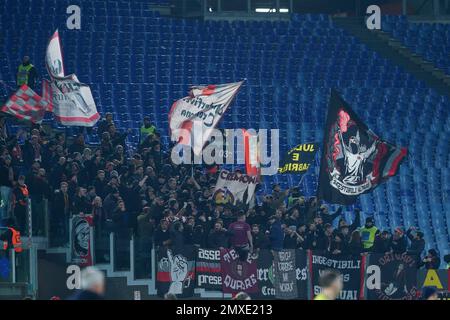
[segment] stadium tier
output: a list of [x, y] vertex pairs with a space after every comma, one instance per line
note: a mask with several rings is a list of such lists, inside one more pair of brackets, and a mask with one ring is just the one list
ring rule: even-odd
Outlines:
[[435, 66], [443, 70], [448, 74], [450, 74], [450, 60], [449, 56], [450, 46], [450, 24], [438, 23], [414, 22], [410, 22], [406, 16], [384, 16], [382, 28], [404, 43], [409, 48], [429, 61], [435, 64]]
[[[426, 22], [393, 13], [413, 7], [409, 1], [385, 0], [381, 5], [381, 30], [370, 28], [370, 11], [365, 12], [366, 1], [320, 1], [262, 0], [233, 1], [165, 0], [0, 0], [0, 296], [0, 300], [29, 296], [39, 299], [64, 298], [77, 300], [112, 299], [189, 299], [194, 298], [356, 300], [427, 299], [431, 296], [442, 299], [448, 296], [450, 255], [450, 91], [450, 19], [436, 13], [450, 12], [450, 4], [434, 0], [432, 9], [424, 3], [417, 11], [435, 14]], [[209, 129], [235, 129], [244, 139], [236, 139], [239, 164], [177, 163], [177, 147], [186, 147], [186, 132], [195, 145], [189, 153], [206, 157], [211, 145], [226, 149]], [[278, 143], [269, 145], [248, 130], [279, 129]], [[271, 176], [264, 173], [265, 147], [272, 157], [278, 151], [280, 163]], [[79, 9], [81, 26], [68, 20]]]
[[[143, 115], [148, 115], [162, 133], [164, 142], [168, 143], [168, 110], [175, 100], [186, 95], [190, 84], [226, 83], [246, 78], [247, 82], [220, 124], [224, 128], [277, 128], [281, 130], [280, 150], [285, 151], [301, 142], [322, 141], [322, 132], [330, 88], [336, 88], [376, 133], [382, 134], [384, 139], [409, 148], [408, 157], [398, 176], [369, 194], [361, 196], [359, 205], [365, 215], [373, 215], [381, 229], [392, 229], [400, 225], [417, 225], [424, 231], [427, 246], [448, 254], [450, 239], [450, 159], [449, 155], [450, 117], [449, 98], [440, 95], [336, 26], [327, 15], [293, 15], [291, 21], [205, 21], [162, 17], [147, 8], [144, 1], [106, 1], [6, 0], [0, 2], [0, 15], [9, 18], [0, 20], [0, 30], [7, 30], [0, 48], [0, 79], [13, 80], [20, 57], [30, 54], [40, 73], [44, 73], [44, 55], [49, 36], [60, 27], [66, 72], [77, 74], [81, 81], [90, 85], [100, 113], [112, 112], [119, 128], [132, 128], [133, 134], [128, 141], [132, 146], [137, 143], [138, 131]], [[449, 25], [410, 24], [402, 17], [389, 16], [384, 19], [384, 28], [441, 68], [449, 72]], [[78, 4], [82, 9], [82, 29], [75, 31], [65, 30], [66, 17], [65, 8], [71, 4]], [[301, 182], [302, 191], [308, 195], [315, 195], [318, 167]], [[277, 176], [265, 180], [266, 188], [275, 181], [285, 187], [298, 185], [300, 181], [294, 175]], [[89, 136], [89, 142], [98, 143], [98, 136]]]

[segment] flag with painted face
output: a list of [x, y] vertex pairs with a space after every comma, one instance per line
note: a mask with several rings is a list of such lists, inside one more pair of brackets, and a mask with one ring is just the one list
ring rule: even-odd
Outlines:
[[60, 38], [58, 30], [56, 30], [50, 39], [47, 47], [45, 60], [47, 69], [49, 74], [52, 78], [58, 77], [61, 78], [65, 76], [64, 71], [64, 67], [62, 51]]
[[235, 83], [203, 86], [197, 86], [192, 88], [189, 95], [177, 101], [173, 104], [169, 113], [169, 124], [171, 137], [172, 141], [186, 145], [190, 145], [196, 155], [200, 154], [211, 135], [213, 130], [223, 116], [242, 85], [243, 81]]
[[401, 162], [407, 154], [406, 148], [396, 146], [381, 139], [362, 122], [356, 114], [337, 92], [332, 91], [324, 135], [324, 141], [322, 153], [319, 183], [318, 194], [319, 198], [331, 203], [346, 205], [353, 204], [359, 195], [370, 192], [380, 184], [396, 174]]

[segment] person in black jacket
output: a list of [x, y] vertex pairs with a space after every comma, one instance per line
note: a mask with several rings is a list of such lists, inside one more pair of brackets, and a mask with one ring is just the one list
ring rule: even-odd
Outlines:
[[153, 237], [155, 229], [155, 221], [152, 215], [149, 207], [144, 207], [142, 212], [137, 218], [137, 239], [136, 262], [136, 278], [145, 278], [151, 273], [152, 261], [151, 256], [151, 252], [153, 245]]
[[293, 226], [294, 226], [297, 228], [300, 224], [301, 223], [300, 216], [300, 212], [297, 208], [293, 208], [291, 211], [291, 213], [289, 216], [285, 221], [285, 222], [288, 227]]
[[70, 154], [79, 153], [83, 153], [83, 152], [86, 147], [84, 137], [85, 136], [81, 133], [79, 133], [75, 139], [74, 140], [74, 141], [68, 149], [68, 150]]
[[68, 186], [67, 182], [61, 182], [59, 189], [55, 190], [52, 200], [50, 203], [50, 234], [54, 236], [54, 241], [58, 244], [63, 244], [68, 242], [69, 238], [69, 219], [71, 214], [72, 198], [68, 192]]
[[3, 206], [0, 210], [0, 218], [7, 218], [9, 215], [9, 210], [11, 194], [14, 178], [14, 174], [13, 169], [11, 165], [11, 161], [12, 161], [10, 156], [5, 156], [0, 159], [0, 185], [1, 201], [3, 201]]
[[109, 124], [108, 127], [108, 131], [112, 145], [113, 148], [116, 148], [116, 146], [121, 145], [123, 146], [126, 145], [126, 141], [125, 141], [127, 137], [129, 132], [123, 133], [118, 132], [114, 124]]
[[420, 261], [420, 257], [425, 247], [425, 242], [423, 238], [423, 233], [419, 231], [417, 231], [414, 227], [410, 227], [407, 231], [406, 235], [410, 241], [410, 244], [407, 253], [415, 257], [418, 264]]
[[98, 135], [100, 136], [105, 132], [108, 130], [108, 126], [111, 124], [113, 124], [113, 114], [109, 112], [107, 112], [106, 114], [105, 112], [105, 117], [101, 120], [99, 121], [97, 129]]
[[53, 188], [53, 189], [57, 189], [60, 185], [61, 181], [62, 181], [67, 178], [66, 165], [67, 165], [66, 158], [62, 156], [63, 157], [59, 157], [58, 162], [52, 167], [50, 172], [49, 179], [50, 183]]
[[295, 226], [292, 226], [284, 228], [285, 236], [283, 242], [283, 248], [286, 249], [296, 249], [299, 241], [299, 237], [296, 231], [296, 227]]
[[172, 253], [175, 255], [182, 253], [184, 248], [184, 243], [183, 226], [182, 222], [178, 221], [177, 221], [172, 224], [172, 229], [170, 233], [171, 245]]
[[41, 152], [42, 147], [40, 143], [39, 138], [37, 135], [32, 135], [29, 140], [26, 140], [23, 147], [23, 159], [25, 167], [25, 168], [29, 168], [33, 163], [37, 161], [40, 162], [42, 158], [41, 157]]
[[82, 214], [90, 214], [91, 212], [91, 205], [87, 197], [87, 192], [86, 188], [82, 187], [78, 187], [76, 193], [75, 197], [73, 198], [72, 209], [72, 213], [73, 215]]
[[438, 252], [434, 249], [430, 249], [429, 251], [428, 249], [428, 254], [419, 262], [418, 267], [419, 268], [425, 267], [425, 269], [439, 269], [441, 262]]
[[154, 237], [154, 242], [156, 247], [163, 246], [168, 246], [170, 243], [169, 221], [162, 219], [159, 226], [155, 232]]
[[384, 231], [377, 235], [375, 239], [373, 252], [381, 254], [386, 254], [390, 252], [391, 252], [392, 248], [391, 239], [391, 235], [388, 231]]
[[348, 253], [353, 256], [360, 256], [364, 251], [360, 233], [358, 230], [356, 230], [352, 232], [349, 243], [348, 244]]
[[219, 219], [214, 225], [214, 227], [210, 232], [208, 236], [207, 243], [209, 248], [214, 249], [218, 249], [227, 248], [228, 246], [228, 239], [227, 230], [223, 227], [223, 223]]
[[396, 228], [393, 235], [391, 240], [391, 244], [392, 252], [395, 254], [401, 254], [406, 252], [407, 246], [407, 240], [402, 229], [400, 228]]
[[269, 249], [270, 247], [270, 241], [266, 234], [264, 233], [260, 230], [260, 226], [257, 224], [253, 224], [251, 229], [253, 240], [254, 251], [265, 250]]
[[18, 180], [13, 190], [13, 197], [12, 206], [15, 220], [19, 230], [22, 235], [28, 235], [27, 218], [27, 213], [29, 197], [29, 193], [27, 185], [25, 183], [25, 176], [19, 176]]
[[[142, 204], [140, 194], [142, 184], [138, 181], [131, 180], [121, 185], [120, 189], [120, 194], [126, 206], [129, 213], [134, 216], [141, 212], [142, 208]], [[132, 221], [129, 222], [133, 225]]]
[[341, 233], [337, 232], [335, 232], [333, 236], [331, 244], [329, 249], [329, 253], [335, 255], [341, 255], [348, 254], [349, 251], [348, 244], [349, 243], [344, 240], [345, 239]]
[[46, 173], [44, 168], [40, 168], [37, 173], [30, 176], [26, 180], [28, 187], [31, 200], [32, 214], [32, 218], [33, 234], [37, 236], [45, 236], [45, 207], [46, 203], [45, 200], [49, 199], [50, 191], [50, 186], [48, 182], [46, 177]]
[[317, 211], [319, 212], [324, 224], [332, 224], [334, 220], [342, 214], [342, 207], [340, 207], [333, 213], [329, 213], [329, 209], [328, 206], [324, 205], [321, 205], [319, 210]]
[[116, 249], [118, 253], [116, 256], [117, 265], [116, 265], [118, 269], [125, 269], [129, 268], [129, 256], [130, 226], [130, 215], [127, 209], [123, 200], [119, 200], [117, 209], [114, 212], [112, 216], [113, 228], [115, 233], [116, 241]]
[[308, 230], [306, 234], [305, 244], [305, 248], [307, 249], [314, 250], [325, 250], [326, 248], [326, 241], [324, 233], [322, 227], [318, 226], [317, 224], [313, 222], [308, 225]]
[[95, 188], [97, 195], [104, 199], [107, 195], [105, 191], [106, 191], [107, 182], [105, 178], [105, 171], [103, 170], [98, 170], [97, 173], [97, 175], [93, 183], [93, 185]]

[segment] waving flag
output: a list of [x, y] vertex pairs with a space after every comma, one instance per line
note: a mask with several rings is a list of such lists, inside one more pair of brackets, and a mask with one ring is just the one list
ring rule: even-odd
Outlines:
[[48, 106], [48, 102], [38, 95], [30, 88], [26, 85], [22, 85], [16, 93], [12, 95], [6, 103], [2, 108], [1, 111], [6, 113], [12, 115], [18, 119], [21, 120], [29, 121], [33, 123], [40, 123], [44, 116]]
[[350, 107], [337, 93], [332, 91], [324, 135], [324, 145], [322, 154], [318, 194], [320, 198], [331, 203], [341, 204], [345, 205], [354, 203], [358, 195], [369, 192], [390, 177], [395, 175], [400, 163], [407, 153], [407, 148], [401, 148], [382, 140], [376, 135], [361, 121]]
[[78, 126], [93, 127], [100, 118], [91, 91], [88, 85], [82, 83], [78, 80], [77, 76], [73, 74], [65, 76], [64, 66], [59, 35], [57, 29], [49, 41], [46, 54], [46, 65], [51, 81], [43, 80], [43, 96], [48, 102], [48, 110], [53, 112], [56, 120], [62, 124], [68, 126]]
[[49, 74], [52, 78], [59, 77], [61, 78], [65, 76], [64, 71], [64, 66], [61, 47], [61, 43], [58, 30], [56, 30], [50, 39], [49, 43], [47, 47], [46, 56], [46, 66]]
[[224, 205], [227, 204], [233, 204], [242, 203], [249, 204], [252, 200], [258, 181], [257, 177], [252, 176], [240, 173], [241, 172], [231, 172], [224, 170], [222, 170], [219, 175], [213, 196], [215, 203]]
[[318, 149], [318, 143], [306, 143], [304, 144], [300, 144], [288, 151], [278, 171], [279, 174], [305, 174], [308, 170], [314, 161], [316, 153]]
[[[243, 81], [234, 83], [217, 85], [199, 86], [193, 87], [190, 92], [190, 95], [177, 101], [173, 104], [169, 114], [169, 123], [172, 141], [191, 146], [195, 154], [199, 155], [211, 135], [212, 131], [217, 125], [224, 114], [243, 83]], [[193, 141], [190, 140], [192, 135]]]
[[50, 82], [44, 80], [43, 91], [44, 97], [51, 97], [51, 109], [52, 109], [56, 120], [57, 120], [62, 124], [68, 126], [79, 126], [90, 127], [94, 126], [100, 117], [90, 89], [87, 85], [79, 82], [78, 78], [74, 74], [63, 78], [55, 78]]

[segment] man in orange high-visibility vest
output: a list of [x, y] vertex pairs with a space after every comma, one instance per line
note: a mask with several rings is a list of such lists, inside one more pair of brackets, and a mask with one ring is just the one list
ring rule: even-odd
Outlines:
[[20, 233], [20, 232], [15, 229], [11, 227], [7, 227], [5, 232], [2, 233], [0, 237], [1, 245], [1, 249], [6, 250], [13, 248], [16, 253], [19, 253], [23, 251], [21, 238]]
[[20, 232], [10, 227], [11, 228], [7, 228], [11, 231], [12, 234], [11, 239], [12, 246], [15, 252], [18, 253], [22, 252], [23, 248], [22, 247], [22, 243], [21, 239]]

